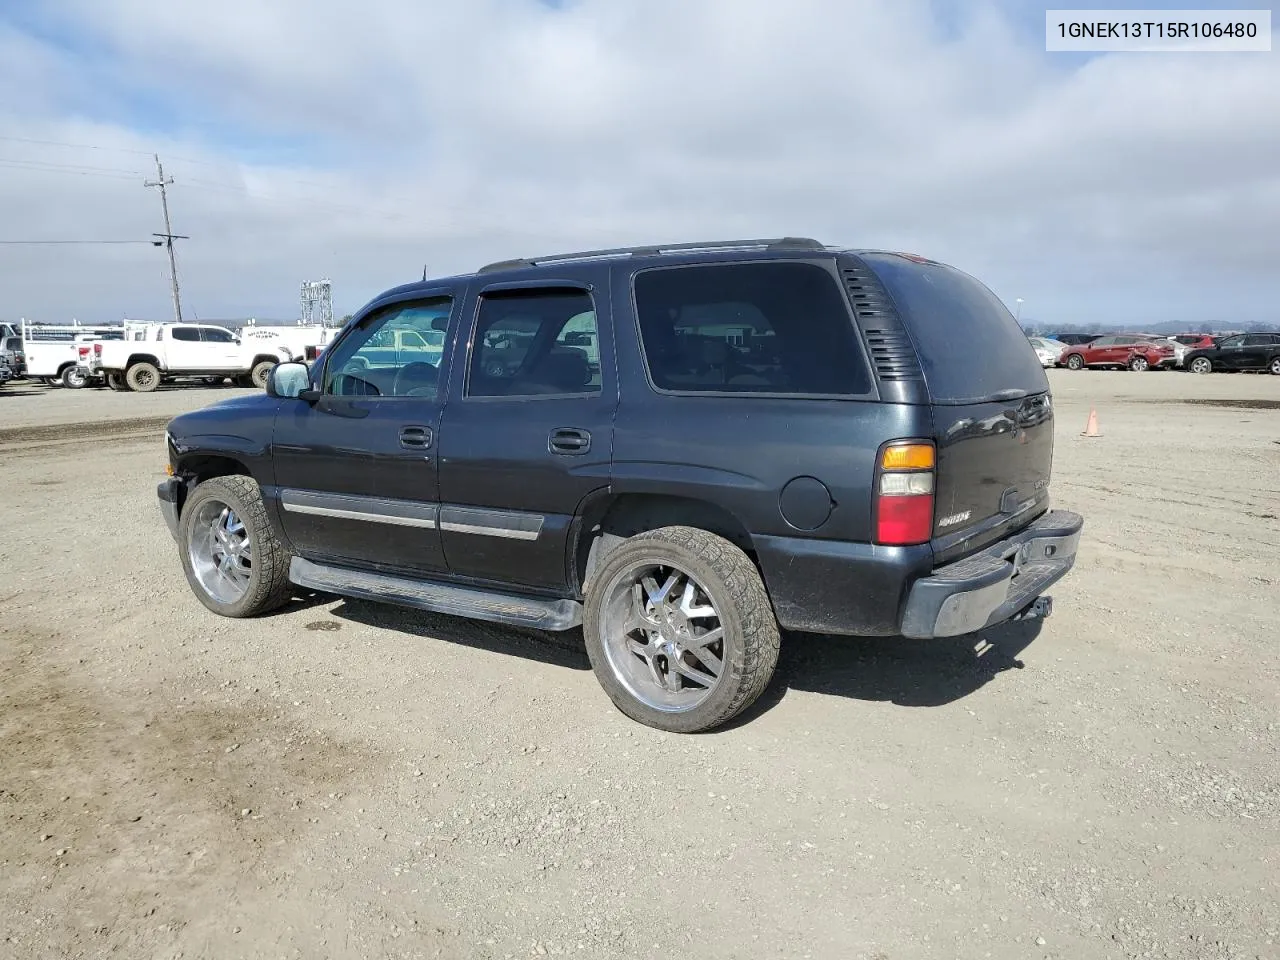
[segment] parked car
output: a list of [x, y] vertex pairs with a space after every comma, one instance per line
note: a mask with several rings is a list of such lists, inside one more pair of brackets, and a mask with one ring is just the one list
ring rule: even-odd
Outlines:
[[6, 335], [0, 342], [0, 359], [9, 367], [12, 376], [16, 378], [25, 376], [26, 370], [25, 354], [23, 350], [23, 343], [20, 335]]
[[10, 366], [4, 358], [0, 356], [0, 386], [7, 384], [10, 380], [14, 378], [14, 374]]
[[1071, 333], [1055, 333], [1047, 336], [1047, 338], [1068, 345], [1078, 345], [1088, 343], [1098, 338], [1101, 334]]
[[1062, 356], [1062, 364], [1074, 371], [1087, 367], [1127, 369], [1138, 371], [1170, 367], [1176, 365], [1176, 352], [1171, 344], [1156, 337], [1145, 335], [1118, 335], [1100, 337], [1086, 344], [1071, 346]]
[[1169, 338], [1189, 349], [1206, 349], [1214, 346], [1218, 338], [1209, 334], [1179, 334]]
[[1057, 365], [1061, 356], [1068, 346], [1059, 341], [1041, 337], [1030, 337], [1029, 340], [1035, 351], [1043, 367], [1051, 367]]
[[[580, 625], [597, 678], [619, 709], [640, 722], [680, 733], [710, 729], [738, 714], [760, 695], [775, 669], [782, 628], [828, 634], [922, 638], [964, 635], [1003, 621], [1049, 615], [1047, 589], [1073, 567], [1083, 518], [1049, 507], [1054, 412], [1048, 381], [1008, 310], [983, 284], [954, 268], [915, 255], [842, 249], [796, 238], [588, 252], [491, 264], [472, 274], [396, 287], [364, 307], [312, 366], [284, 362], [270, 371], [265, 392], [178, 416], [167, 425], [168, 474], [156, 493], [195, 597], [216, 614], [242, 618], [273, 609], [297, 587], [542, 629], [566, 630]], [[388, 327], [446, 333], [436, 361], [359, 363]]]
[[1280, 375], [1280, 334], [1256, 334], [1235, 335], [1221, 338], [1214, 346], [1189, 351], [1184, 360], [1185, 369], [1201, 374], [1218, 371], [1268, 370], [1273, 374]]
[[144, 323], [126, 327], [124, 340], [94, 343], [86, 368], [93, 376], [104, 376], [112, 390], [154, 391], [163, 380], [181, 377], [220, 380], [230, 376], [238, 385], [264, 387], [268, 371], [276, 364], [292, 357], [288, 347], [274, 339], [243, 341], [228, 329], [211, 325], [179, 323]]

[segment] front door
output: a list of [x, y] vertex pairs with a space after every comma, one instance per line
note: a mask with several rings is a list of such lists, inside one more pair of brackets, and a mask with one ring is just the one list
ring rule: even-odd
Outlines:
[[438, 507], [437, 449], [443, 395], [439, 353], [416, 353], [401, 362], [386, 357], [382, 344], [402, 331], [438, 334], [447, 328], [454, 301], [450, 291], [440, 291], [439, 295], [400, 300], [374, 308], [327, 351], [323, 368], [317, 376], [322, 394], [314, 403], [299, 399], [284, 400], [276, 419], [273, 447], [279, 515], [294, 549], [301, 556], [393, 572], [430, 576], [446, 570], [437, 519]]
[[201, 328], [201, 334], [205, 355], [205, 369], [223, 371], [235, 371], [241, 369], [242, 362], [240, 346], [231, 332], [222, 328], [206, 326]]
[[1217, 358], [1217, 364], [1228, 370], [1237, 370], [1241, 368], [1244, 355], [1245, 338], [1242, 334], [1224, 339], [1218, 343]]
[[521, 585], [536, 591], [562, 592], [569, 585], [568, 543], [570, 526], [584, 498], [609, 484], [613, 421], [617, 399], [609, 310], [607, 267], [579, 265], [560, 286], [543, 285], [481, 290], [474, 310], [469, 353], [450, 376], [450, 403], [444, 414], [440, 437], [441, 533], [449, 569], [455, 576]]

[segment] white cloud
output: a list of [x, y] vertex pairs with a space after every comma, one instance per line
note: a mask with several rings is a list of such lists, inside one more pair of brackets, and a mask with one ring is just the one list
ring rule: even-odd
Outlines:
[[[942, 30], [926, 2], [581, 0], [557, 11], [528, 0], [423, 5], [406, 0], [181, 3], [71, 0], [46, 6], [47, 31], [75, 31], [79, 55], [0, 27], [0, 89], [12, 91], [15, 76], [32, 76], [32, 96], [0, 102], [0, 134], [161, 152], [178, 182], [172, 194], [183, 282], [189, 302], [203, 315], [288, 316], [302, 278], [332, 276], [341, 313], [429, 265], [434, 273], [467, 270], [488, 259], [611, 243], [805, 233], [831, 241], [919, 250], [975, 272], [1007, 299], [1025, 297], [1024, 314], [1051, 321], [1203, 318], [1209, 306], [1242, 321], [1280, 320], [1275, 224], [1280, 222], [1280, 64], [1270, 55], [1113, 55], [1071, 68], [987, 6], [973, 9], [958, 34]], [[163, 256], [149, 248], [8, 248], [0, 248], [5, 311], [36, 316], [164, 315], [168, 310]], [[3, 236], [145, 236], [159, 229], [158, 201], [138, 181], [0, 165]], [[145, 172], [147, 156], [0, 142], [0, 156]], [[305, 145], [288, 152], [269, 147], [283, 138]]]

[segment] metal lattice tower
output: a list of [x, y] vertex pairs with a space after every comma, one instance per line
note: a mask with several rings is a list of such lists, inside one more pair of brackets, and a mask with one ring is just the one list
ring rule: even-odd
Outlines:
[[332, 326], [332, 289], [331, 282], [328, 278], [315, 281], [302, 281], [300, 296], [302, 323], [317, 323], [325, 327]]

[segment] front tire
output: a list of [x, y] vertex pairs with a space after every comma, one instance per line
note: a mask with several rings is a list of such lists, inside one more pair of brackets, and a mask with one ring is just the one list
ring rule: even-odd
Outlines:
[[161, 373], [154, 364], [147, 362], [137, 362], [128, 368], [125, 375], [125, 381], [129, 389], [135, 392], [154, 392], [161, 383]]
[[1084, 365], [1083, 357], [1079, 354], [1071, 354], [1066, 359], [1066, 365], [1070, 370], [1077, 371], [1081, 370]]
[[1191, 361], [1189, 368], [1193, 373], [1200, 374], [1207, 374], [1212, 372], [1212, 362], [1206, 357], [1197, 357]]
[[713, 729], [739, 714], [760, 696], [774, 673], [779, 651], [779, 629], [762, 578], [746, 554], [726, 539], [700, 529], [672, 525], [633, 536], [612, 550], [588, 584], [584, 620], [585, 645], [597, 679], [620, 711], [640, 723], [670, 732], [689, 733]]
[[1141, 356], [1134, 356], [1129, 360], [1128, 365], [1129, 370], [1136, 372], [1144, 372], [1150, 370], [1150, 365], [1147, 359]]
[[1280, 357], [1275, 357], [1270, 363], [1268, 369], [1271, 374], [1280, 376]]
[[210, 610], [224, 617], [241, 618], [254, 616], [283, 605], [289, 598], [288, 572], [291, 556], [272, 529], [257, 482], [246, 476], [228, 476], [211, 479], [198, 485], [183, 507], [179, 528], [180, 555], [188, 582], [198, 599]]

